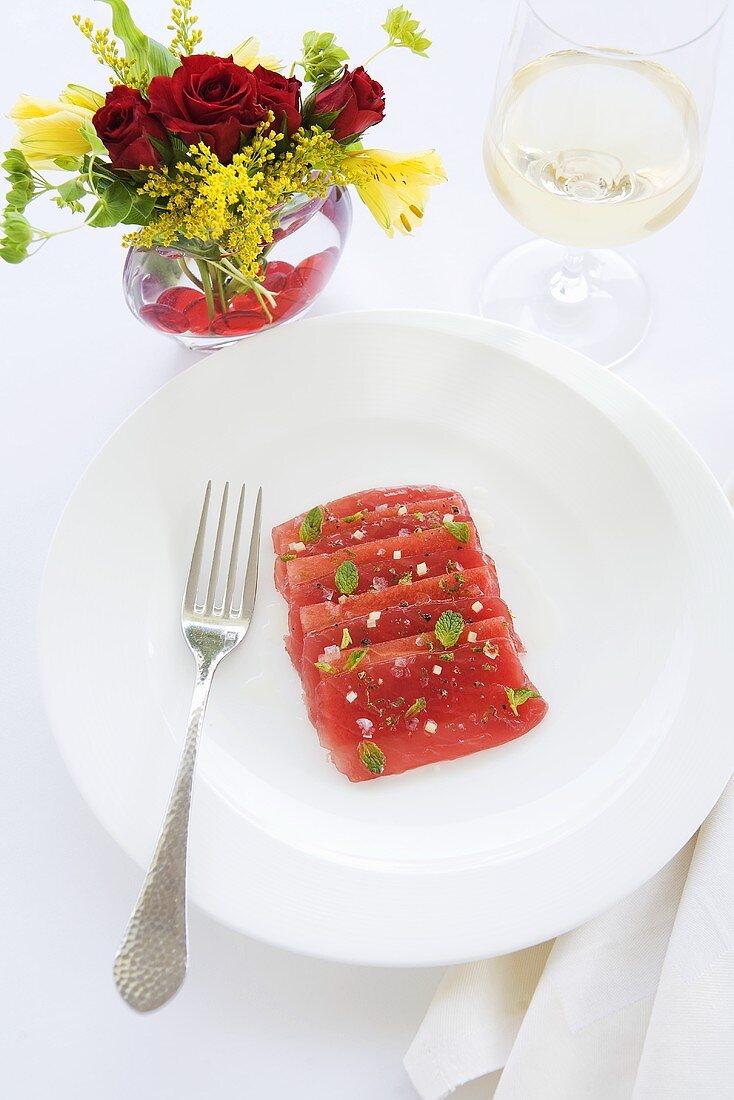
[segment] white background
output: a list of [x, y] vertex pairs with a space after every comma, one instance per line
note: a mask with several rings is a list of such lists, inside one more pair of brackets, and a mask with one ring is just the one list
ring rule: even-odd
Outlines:
[[[114, 429], [140, 402], [195, 359], [172, 341], [144, 330], [126, 310], [119, 290], [123, 256], [115, 229], [74, 233], [56, 239], [21, 267], [0, 269], [3, 356], [0, 446], [2, 450], [3, 748], [0, 770], [0, 1093], [9, 1100], [236, 1097], [317, 1100], [409, 1100], [415, 1095], [400, 1062], [437, 982], [440, 972], [367, 970], [303, 959], [247, 940], [192, 912], [190, 977], [181, 996], [155, 1017], [138, 1018], [116, 997], [110, 965], [141, 875], [104, 833], [74, 790], [57, 753], [39, 695], [33, 625], [40, 575], [55, 523], [81, 472]], [[400, 306], [472, 312], [481, 273], [506, 249], [528, 238], [491, 195], [481, 164], [481, 133], [509, 11], [509, 0], [423, 0], [417, 7], [435, 43], [428, 62], [397, 50], [376, 62], [372, 74], [387, 85], [388, 116], [374, 144], [405, 150], [439, 147], [450, 179], [432, 198], [425, 224], [414, 238], [388, 241], [361, 206], [336, 280], [314, 311]], [[619, 371], [680, 426], [723, 482], [734, 472], [734, 357], [732, 353], [731, 181], [734, 176], [734, 80], [731, 25], [724, 46], [706, 170], [692, 205], [665, 231], [628, 251], [653, 287], [654, 320], [646, 343]], [[206, 48], [222, 53], [253, 32], [269, 52], [291, 59], [306, 29], [334, 29], [357, 61], [380, 45], [384, 4], [286, 0], [256, 5], [198, 0]], [[7, 110], [21, 91], [52, 99], [68, 80], [103, 88], [106, 78], [69, 20], [73, 7], [50, 0], [21, 0], [3, 15], [0, 102]], [[140, 1], [133, 13], [148, 32], [165, 37], [166, 4]], [[87, 2], [82, 10], [104, 26], [107, 9]], [[6, 146], [13, 127], [3, 119], [0, 127]], [[461, 1097], [482, 1095], [475, 1085]]]

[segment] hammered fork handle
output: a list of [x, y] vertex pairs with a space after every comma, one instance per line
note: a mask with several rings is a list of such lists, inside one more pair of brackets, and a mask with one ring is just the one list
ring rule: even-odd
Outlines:
[[155, 853], [114, 963], [113, 974], [119, 993], [131, 1007], [140, 1012], [148, 1012], [166, 1003], [179, 989], [185, 977], [188, 958], [186, 896], [187, 847], [192, 792], [197, 752], [210, 688], [217, 662], [199, 661], [197, 665], [197, 678], [193, 693], [189, 722], [178, 770]]

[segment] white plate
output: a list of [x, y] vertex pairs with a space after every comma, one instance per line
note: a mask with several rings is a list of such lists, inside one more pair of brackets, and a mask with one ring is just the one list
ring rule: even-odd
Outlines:
[[426, 481], [456, 487], [470, 498], [527, 648], [527, 670], [550, 702], [549, 715], [529, 736], [483, 754], [362, 785], [351, 785], [331, 767], [304, 715], [297, 680], [281, 647], [286, 612], [270, 580], [271, 549], [264, 539], [262, 579], [253, 631], [217, 674], [203, 740], [195, 799], [190, 872], [191, 897], [212, 915], [246, 933], [295, 950], [347, 961], [395, 965], [439, 964], [515, 950], [575, 926], [636, 887], [674, 855], [712, 807], [734, 766], [734, 740], [723, 698], [731, 673], [731, 624], [734, 619], [734, 524], [725, 498], [691, 447], [640, 396], [613, 375], [565, 349], [499, 324], [441, 314], [377, 313], [314, 319], [281, 329], [205, 359], [163, 388], [124, 424], [88, 469], [60, 521], [45, 576], [39, 623], [43, 683], [52, 724], [71, 773], [96, 815], [125, 850], [143, 866], [151, 854], [182, 740], [194, 667], [178, 628], [179, 605], [205, 480], [263, 483], [266, 528], [316, 502], [367, 486]]

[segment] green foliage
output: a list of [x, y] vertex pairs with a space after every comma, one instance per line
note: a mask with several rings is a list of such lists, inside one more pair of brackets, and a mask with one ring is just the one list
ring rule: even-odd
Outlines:
[[340, 644], [340, 649], [344, 650], [345, 649], [352, 645], [352, 639], [349, 631], [347, 627], [344, 627]]
[[359, 582], [359, 573], [357, 568], [352, 561], [346, 560], [336, 569], [334, 580], [338, 591], [343, 595], [351, 595], [357, 587]]
[[98, 135], [90, 119], [84, 119], [79, 128], [81, 134], [88, 143], [90, 147], [91, 155], [107, 157], [108, 152]]
[[380, 749], [378, 745], [370, 741], [362, 741], [358, 748], [359, 757], [363, 764], [371, 773], [379, 775], [384, 771], [386, 760], [384, 752]]
[[389, 10], [383, 27], [390, 39], [389, 46], [403, 47], [420, 56], [427, 57], [427, 50], [432, 43], [425, 35], [425, 28], [421, 29], [419, 25], [419, 20], [415, 19], [410, 11], [402, 5]]
[[312, 543], [317, 541], [321, 534], [324, 516], [324, 509], [320, 506], [315, 506], [306, 515], [300, 526], [299, 533], [299, 537], [300, 541], [306, 544]]
[[463, 616], [458, 612], [449, 610], [442, 612], [437, 621], [434, 631], [436, 638], [446, 650], [456, 644], [464, 628], [464, 623]]
[[530, 699], [540, 697], [538, 693], [531, 689], [513, 689], [506, 686], [505, 690], [510, 707], [514, 715], [519, 716], [518, 708]]
[[120, 224], [136, 225], [145, 224], [153, 209], [154, 201], [150, 196], [138, 194], [138, 185], [130, 179], [114, 176], [105, 169], [102, 174], [96, 174], [92, 167], [92, 177], [94, 184], [94, 190], [97, 200], [86, 220], [88, 225], [98, 228], [105, 228]]
[[419, 697], [414, 702], [406, 711], [406, 718], [410, 718], [424, 711], [426, 706], [426, 699], [423, 697]]
[[85, 186], [80, 177], [75, 177], [59, 185], [56, 189], [57, 193], [54, 199], [55, 203], [61, 208], [67, 208], [74, 212], [82, 212], [84, 208], [81, 200], [87, 193]]
[[125, 0], [101, 0], [112, 8], [112, 31], [124, 44], [126, 60], [133, 64], [139, 76], [147, 72], [149, 77], [157, 75], [170, 75], [178, 65], [178, 61], [168, 49], [158, 42], [144, 34], [135, 23]]
[[348, 59], [348, 53], [336, 43], [334, 33], [310, 31], [303, 35], [303, 55], [299, 63], [304, 69], [304, 80], [318, 88], [325, 86], [336, 80], [341, 73], [344, 64]]
[[451, 536], [455, 538], [459, 543], [467, 544], [469, 540], [469, 528], [468, 524], [462, 521], [455, 522], [448, 520], [444, 520], [443, 526]]
[[345, 671], [350, 672], [361, 662], [366, 655], [368, 651], [365, 647], [360, 649], [354, 649], [347, 655], [344, 666]]

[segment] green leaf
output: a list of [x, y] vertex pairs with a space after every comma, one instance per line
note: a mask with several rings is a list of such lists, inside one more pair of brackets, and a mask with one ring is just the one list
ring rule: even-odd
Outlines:
[[283, 562], [287, 562], [291, 561], [295, 559], [297, 555], [294, 553], [286, 553], [280, 556]]
[[345, 649], [352, 645], [352, 639], [348, 628], [344, 627], [340, 644], [340, 649], [344, 650]]
[[410, 11], [402, 5], [389, 10], [383, 27], [390, 39], [390, 45], [407, 48], [419, 56], [427, 56], [426, 52], [432, 42], [425, 35], [425, 29], [420, 29], [419, 20], [415, 19]]
[[81, 168], [82, 162], [82, 157], [62, 156], [54, 159], [55, 166], [65, 171], [77, 171]]
[[385, 766], [386, 758], [384, 752], [380, 749], [378, 745], [371, 741], [362, 741], [358, 747], [358, 752], [360, 759], [367, 770], [374, 774], [379, 775], [383, 773]]
[[413, 575], [411, 569], [407, 573], [400, 577], [397, 583], [401, 585], [408, 584], [412, 582]]
[[333, 666], [325, 662], [318, 661], [314, 663], [314, 664], [317, 669], [323, 672], [333, 674], [337, 671]]
[[76, 177], [57, 186], [57, 193], [56, 204], [60, 207], [67, 207], [73, 211], [77, 212], [84, 209], [80, 201], [87, 193], [81, 177]]
[[505, 690], [511, 710], [518, 717], [518, 707], [533, 698], [540, 698], [539, 694], [535, 691], [531, 689], [519, 689], [515, 690], [506, 686]]
[[321, 534], [324, 517], [324, 509], [320, 506], [315, 506], [306, 515], [300, 526], [299, 533], [299, 537], [300, 541], [306, 544], [312, 543], [317, 541]]
[[320, 88], [334, 82], [341, 74], [342, 69], [349, 56], [347, 52], [337, 44], [333, 33], [310, 31], [303, 35], [303, 54], [300, 63], [304, 70], [304, 80]]
[[87, 224], [99, 228], [111, 227], [125, 221], [129, 216], [133, 207], [133, 197], [130, 192], [130, 188], [121, 180], [109, 181], [105, 180], [100, 183], [97, 192], [97, 201], [87, 217]]
[[343, 522], [347, 523], [360, 522], [363, 518], [363, 511], [359, 511], [349, 516], [343, 517]]
[[445, 652], [438, 655], [438, 660], [445, 662], [450, 662], [454, 661], [454, 654], [450, 652]]
[[338, 591], [343, 595], [351, 595], [355, 590], [359, 583], [359, 576], [358, 569], [352, 561], [346, 560], [336, 569], [334, 580]]
[[84, 119], [79, 128], [80, 133], [88, 143], [92, 154], [105, 157], [108, 156], [108, 150], [100, 139], [92, 122], [88, 119]]
[[449, 520], [444, 520], [443, 526], [451, 536], [461, 543], [468, 544], [470, 533], [468, 523], [461, 521], [457, 522]]
[[406, 718], [412, 717], [424, 711], [426, 706], [426, 699], [422, 697], [418, 697], [414, 702], [406, 711]]
[[133, 21], [130, 11], [124, 0], [101, 0], [112, 8], [112, 31], [124, 43], [126, 59], [135, 65], [139, 76], [146, 72], [150, 78], [157, 75], [171, 75], [179, 65], [179, 61], [165, 46], [144, 34]]
[[354, 649], [347, 655], [344, 666], [345, 671], [352, 671], [361, 662], [368, 652], [368, 648], [363, 648], [361, 649]]
[[0, 237], [0, 257], [9, 263], [20, 263], [28, 256], [28, 247], [33, 239], [33, 229], [24, 214], [18, 210], [6, 209], [2, 224], [2, 237]]
[[463, 617], [459, 612], [449, 610], [442, 612], [437, 621], [434, 631], [437, 640], [446, 650], [456, 644], [464, 628], [464, 622]]

